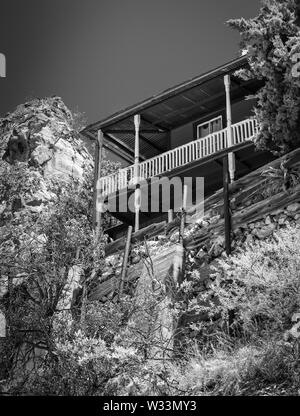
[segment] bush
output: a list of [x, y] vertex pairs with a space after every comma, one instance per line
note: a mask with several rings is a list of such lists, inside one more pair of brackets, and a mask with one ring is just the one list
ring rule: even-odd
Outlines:
[[285, 230], [281, 230], [274, 233], [274, 239], [269, 241], [263, 241], [247, 245], [245, 250], [239, 254], [219, 261], [221, 269], [217, 271], [214, 284], [212, 290], [221, 303], [214, 310], [220, 312], [225, 320], [229, 310], [235, 310], [235, 322], [247, 333], [251, 335], [268, 335], [273, 336], [277, 333], [281, 334], [292, 326], [292, 315], [300, 310], [300, 226], [294, 227], [288, 226]]
[[255, 140], [257, 147], [270, 150], [277, 154], [282, 154], [299, 145], [300, 109], [300, 78], [293, 75], [293, 70], [300, 47], [299, 27], [296, 23], [297, 8], [294, 0], [263, 0], [260, 12], [255, 18], [249, 19], [242, 18], [228, 21], [229, 25], [241, 33], [241, 49], [246, 49], [249, 54], [250, 70], [243, 70], [238, 74], [245, 79], [255, 79], [262, 80], [264, 85], [255, 96], [257, 103], [255, 109], [255, 114], [260, 126], [260, 130]]

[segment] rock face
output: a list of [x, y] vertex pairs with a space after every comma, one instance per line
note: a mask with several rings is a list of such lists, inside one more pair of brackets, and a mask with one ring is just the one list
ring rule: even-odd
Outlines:
[[[24, 195], [20, 195], [20, 200], [14, 205], [0, 199], [0, 213], [7, 211], [15, 212], [25, 208], [31, 212], [38, 213], [45, 209], [48, 203], [54, 199], [56, 195], [51, 190], [51, 183], [53, 179], [57, 182], [70, 181], [75, 179], [82, 180], [85, 168], [89, 169], [93, 168], [93, 157], [88, 151], [82, 137], [74, 127], [76, 122], [70, 111], [65, 105], [60, 97], [52, 97], [43, 99], [35, 99], [27, 103], [18, 106], [14, 112], [7, 114], [5, 118], [0, 119], [0, 156], [2, 160], [0, 164], [0, 177], [6, 166], [6, 162], [12, 166], [18, 162], [23, 162], [28, 170], [30, 178], [34, 178], [33, 182], [37, 184]], [[5, 281], [0, 289], [0, 299], [5, 295], [9, 287]], [[0, 338], [3, 331], [3, 320], [0, 313]], [[79, 279], [77, 274], [76, 285]], [[18, 285], [17, 278], [14, 284]], [[0, 234], [2, 224], [0, 224]]]
[[85, 166], [93, 167], [93, 159], [84, 144], [83, 139], [73, 127], [75, 121], [72, 115], [59, 96], [45, 99], [35, 99], [27, 103], [18, 106], [16, 110], [0, 120], [0, 157], [11, 164], [18, 162], [25, 162], [39, 178], [40, 182], [39, 189], [34, 190], [31, 201], [23, 201], [22, 203], [33, 208], [30, 209], [37, 211], [42, 208], [42, 204], [54, 196], [49, 191], [48, 181], [54, 178], [60, 181], [67, 181], [77, 178], [82, 178]]

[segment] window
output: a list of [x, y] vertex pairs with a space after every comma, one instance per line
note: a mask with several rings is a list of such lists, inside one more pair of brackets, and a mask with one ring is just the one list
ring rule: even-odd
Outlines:
[[219, 116], [203, 123], [199, 124], [196, 125], [197, 138], [201, 138], [220, 130], [223, 128], [222, 117], [223, 116]]

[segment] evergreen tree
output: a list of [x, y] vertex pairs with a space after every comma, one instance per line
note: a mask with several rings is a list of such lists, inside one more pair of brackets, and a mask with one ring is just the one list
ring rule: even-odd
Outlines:
[[241, 71], [240, 76], [244, 78], [255, 78], [264, 81], [264, 86], [256, 93], [257, 102], [255, 113], [261, 128], [255, 142], [257, 148], [270, 150], [276, 154], [283, 154], [300, 144], [300, 70], [296, 71], [300, 57], [300, 32], [298, 24], [299, 14], [299, 3], [292, 0], [262, 0], [262, 5], [257, 17], [250, 19], [237, 19], [228, 21], [229, 26], [239, 31], [241, 36], [241, 48], [248, 50], [250, 69]]

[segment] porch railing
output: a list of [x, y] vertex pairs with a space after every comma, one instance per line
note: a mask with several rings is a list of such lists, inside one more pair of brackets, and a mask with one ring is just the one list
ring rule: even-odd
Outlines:
[[[139, 164], [139, 179], [149, 179], [153, 177], [162, 175], [175, 169], [207, 157], [253, 139], [257, 133], [257, 121], [254, 119], [248, 119], [232, 125], [232, 145], [229, 147], [227, 135], [227, 128], [211, 134], [203, 138], [198, 139], [147, 160]], [[106, 196], [122, 189], [127, 188], [130, 184], [134, 183], [134, 164], [124, 169], [120, 169], [117, 173], [101, 178], [99, 184], [102, 191], [102, 195]]]

